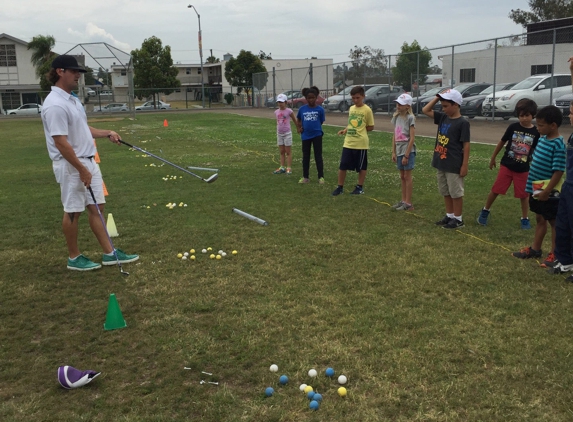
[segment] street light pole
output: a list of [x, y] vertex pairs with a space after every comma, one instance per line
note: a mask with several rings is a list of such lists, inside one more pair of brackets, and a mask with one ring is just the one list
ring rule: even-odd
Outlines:
[[189, 3], [188, 7], [193, 9], [197, 15], [198, 19], [199, 30], [198, 35], [199, 50], [201, 65], [200, 63], [201, 69], [201, 85], [202, 103], [202, 107], [205, 108], [204, 87], [204, 76], [203, 65], [202, 42], [202, 35], [201, 28], [200, 15], [197, 11], [195, 7]]

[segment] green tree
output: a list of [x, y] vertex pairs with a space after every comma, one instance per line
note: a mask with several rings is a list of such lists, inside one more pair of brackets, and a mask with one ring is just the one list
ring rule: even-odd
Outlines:
[[530, 9], [529, 11], [518, 9], [512, 9], [508, 16], [512, 20], [516, 23], [525, 27], [529, 24], [549, 20], [564, 18], [573, 16], [573, 0], [529, 0], [528, 2]]
[[137, 97], [140, 98], [152, 96], [155, 103], [155, 96], [159, 93], [158, 88], [163, 93], [167, 95], [182, 84], [177, 78], [178, 70], [173, 64], [170, 45], [163, 47], [160, 39], [154, 36], [144, 40], [140, 49], [136, 49], [131, 52], [133, 62], [134, 76], [134, 86], [137, 90]]
[[371, 48], [370, 46], [360, 47], [355, 45], [354, 49], [351, 49], [349, 56], [352, 62], [352, 67], [347, 70], [345, 75], [346, 79], [352, 80], [356, 84], [366, 82], [366, 79], [376, 77], [385, 76], [387, 69], [387, 59], [382, 49]]
[[210, 55], [206, 60], [206, 63], [219, 63], [220, 61], [220, 59], [215, 57], [215, 56]]
[[264, 51], [260, 50], [258, 56], [261, 60], [272, 60], [271, 54], [273, 53], [266, 54]]
[[[237, 87], [237, 93], [244, 91], [249, 94], [250, 89], [253, 85], [260, 90], [266, 86], [268, 76], [267, 71], [260, 58], [249, 51], [241, 50], [237, 58], [231, 58], [225, 65], [225, 77], [233, 87]], [[258, 75], [255, 85], [253, 82], [253, 73], [266, 73], [263, 75]]]
[[[430, 71], [429, 64], [432, 58], [431, 54], [425, 46], [423, 49], [415, 39], [409, 46], [408, 43], [404, 42], [401, 48], [401, 53], [397, 58], [395, 67], [392, 70], [394, 81], [403, 87], [407, 91], [412, 91], [412, 82], [416, 82], [419, 84], [425, 82], [426, 76]], [[417, 78], [418, 72], [419, 69], [419, 78]]]
[[35, 68], [36, 75], [40, 80], [40, 86], [42, 91], [50, 91], [51, 87], [51, 83], [46, 79], [46, 75], [50, 70], [52, 61], [58, 55], [52, 51], [52, 50], [55, 45], [55, 38], [50, 35], [45, 36], [43, 35], [37, 35], [28, 43], [27, 50], [33, 50], [31, 58], [31, 62]]

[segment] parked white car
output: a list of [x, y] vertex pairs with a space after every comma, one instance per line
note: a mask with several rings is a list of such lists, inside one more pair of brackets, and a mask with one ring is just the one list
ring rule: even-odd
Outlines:
[[[551, 104], [550, 97], [552, 87], [553, 89], [552, 98], [555, 99], [567, 93], [571, 93], [571, 74], [543, 74], [529, 77], [523, 80], [514, 86], [509, 90], [500, 91], [495, 93], [495, 115], [507, 119], [514, 116], [516, 104], [522, 99], [530, 99], [536, 102], [538, 108], [544, 107]], [[482, 114], [486, 116], [491, 116], [493, 111], [493, 94], [489, 94], [484, 101], [482, 108]]]
[[149, 101], [139, 106], [135, 107], [135, 110], [139, 111], [148, 110], [152, 110], [159, 109], [163, 110], [170, 109], [170, 104], [161, 101], [157, 101], [156, 100], [155, 105], [153, 101]]
[[37, 115], [41, 113], [42, 107], [41, 105], [34, 103], [28, 103], [30, 104], [25, 104], [21, 106], [16, 109], [11, 109], [6, 111], [7, 116], [8, 115]]
[[128, 105], [125, 103], [111, 103], [104, 106], [94, 106], [93, 112], [123, 112], [128, 111]]

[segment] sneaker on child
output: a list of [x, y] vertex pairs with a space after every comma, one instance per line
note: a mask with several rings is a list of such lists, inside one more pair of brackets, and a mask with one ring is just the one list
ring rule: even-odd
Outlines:
[[68, 258], [68, 262], [67, 267], [69, 270], [82, 271], [88, 271], [95, 270], [101, 268], [101, 264], [93, 262], [83, 255], [81, 254], [74, 259]]
[[359, 195], [364, 194], [364, 192], [363, 188], [357, 185], [356, 185], [354, 190], [349, 194], [354, 195]]
[[407, 204], [409, 203], [402, 202], [402, 204], [398, 207], [395, 209], [398, 211], [412, 211], [414, 210], [414, 206], [411, 204]]
[[529, 218], [521, 218], [521, 229], [526, 230], [531, 229], [532, 227], [530, 223], [530, 222]]
[[477, 219], [478, 224], [483, 225], [481, 226], [486, 226], [489, 218], [490, 212], [489, 210], [483, 209], [480, 212], [480, 214]]
[[547, 268], [551, 268], [558, 264], [558, 262], [553, 252], [550, 252], [545, 260], [541, 263], [541, 267]]
[[450, 222], [451, 218], [446, 215], [442, 218], [442, 219], [436, 222], [435, 221], [435, 225], [442, 226], [444, 226]]
[[282, 174], [286, 172], [285, 168], [284, 167], [280, 167], [274, 171], [273, 170], [273, 174]]
[[400, 207], [403, 203], [403, 201], [400, 201], [391, 206], [391, 208], [396, 209]]
[[297, 182], [300, 184], [306, 184], [310, 182], [310, 179], [306, 178], [302, 177], [304, 178], [302, 178]]
[[332, 193], [331, 195], [333, 196], [337, 196], [343, 193], [343, 188], [342, 186], [338, 186]]
[[292, 169], [289, 167], [287, 167], [286, 170], [286, 174], [288, 175], [292, 174]]
[[450, 218], [449, 222], [446, 224], [442, 226], [442, 228], [447, 229], [457, 229], [465, 226], [462, 220], [458, 220], [457, 218]]
[[318, 183], [322, 185], [323, 183], [324, 185], [325, 181], [324, 177], [322, 177], [318, 179]]
[[133, 254], [127, 254], [120, 249], [115, 249], [117, 256], [117, 260], [115, 254], [112, 253], [111, 255], [107, 254], [103, 254], [102, 263], [104, 265], [114, 265], [118, 263], [118, 259], [121, 264], [133, 262], [139, 260], [139, 255]]
[[535, 250], [530, 247], [526, 247], [517, 252], [513, 252], [512, 255], [513, 256], [520, 259], [540, 258], [542, 256], [542, 252], [540, 249], [539, 251]]

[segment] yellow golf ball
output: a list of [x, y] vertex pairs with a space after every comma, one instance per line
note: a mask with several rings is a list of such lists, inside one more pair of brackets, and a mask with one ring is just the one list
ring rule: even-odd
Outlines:
[[215, 259], [215, 255], [213, 254], [211, 254], [210, 257], [210, 259]]
[[239, 253], [235, 250], [233, 250], [232, 253], [233, 255], [237, 255]]
[[304, 393], [309, 393], [307, 392], [313, 391], [313, 387], [309, 385], [307, 385], [304, 389]]
[[195, 255], [191, 255], [189, 258], [191, 259], [189, 260], [195, 260], [196, 259]]
[[195, 252], [194, 248], [193, 250], [192, 248], [190, 251], [191, 254], [194, 254]]
[[217, 256], [216, 254], [216, 259], [218, 260], [222, 259], [222, 256], [218, 254]]
[[183, 256], [183, 254], [179, 253], [177, 255], [178, 258], [182, 258]]
[[208, 251], [212, 251], [212, 247], [208, 247], [207, 249]]
[[347, 395], [347, 391], [345, 387], [340, 387], [338, 390], [338, 392], [339, 396], [344, 397]]

